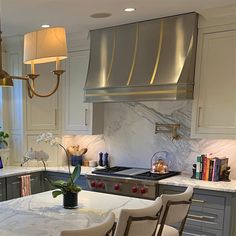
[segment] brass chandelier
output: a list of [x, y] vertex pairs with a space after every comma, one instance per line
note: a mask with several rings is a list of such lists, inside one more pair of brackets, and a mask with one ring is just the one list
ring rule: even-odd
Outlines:
[[[13, 87], [13, 79], [23, 80], [27, 82], [26, 83], [29, 98], [33, 98], [34, 96], [43, 97], [48, 97], [54, 94], [57, 90], [59, 86], [61, 76], [65, 71], [60, 68], [60, 61], [67, 58], [67, 53], [66, 36], [65, 29], [61, 27], [57, 27], [53, 28], [48, 28], [26, 34], [24, 36], [24, 64], [31, 64], [31, 72], [24, 77], [18, 76], [12, 76], [2, 69], [2, 44], [1, 29], [0, 32], [0, 86], [5, 87]], [[50, 93], [46, 94], [41, 94], [35, 91], [35, 79], [40, 75], [35, 73], [35, 64], [49, 63], [50, 62], [56, 62], [56, 69], [51, 72], [56, 76], [56, 84], [54, 89]]]

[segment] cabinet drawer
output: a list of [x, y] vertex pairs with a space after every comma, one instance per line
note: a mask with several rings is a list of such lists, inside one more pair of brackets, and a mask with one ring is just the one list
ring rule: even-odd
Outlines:
[[186, 224], [184, 228], [183, 234], [181, 235], [186, 236], [224, 236], [222, 231], [220, 230], [210, 229], [194, 226]]
[[[194, 194], [192, 200], [192, 207], [194, 206], [204, 208], [210, 208], [215, 209], [224, 210], [225, 206], [225, 197], [221, 196], [217, 196], [208, 194], [204, 194], [200, 193], [203, 191], [199, 190], [194, 190]], [[160, 195], [164, 193], [167, 194], [174, 194], [184, 192], [186, 188], [182, 187], [170, 186], [164, 185], [160, 185], [159, 189]]]
[[191, 206], [190, 212], [189, 212], [187, 220], [188, 224], [190, 224], [199, 226], [204, 227], [215, 229], [223, 229], [224, 219], [224, 212], [223, 210], [208, 208], [203, 208], [199, 207]]
[[194, 193], [194, 195], [192, 201], [192, 205], [194, 206], [198, 206], [204, 208], [208, 208], [219, 209], [224, 210], [225, 200], [225, 198], [220, 196], [209, 195]]

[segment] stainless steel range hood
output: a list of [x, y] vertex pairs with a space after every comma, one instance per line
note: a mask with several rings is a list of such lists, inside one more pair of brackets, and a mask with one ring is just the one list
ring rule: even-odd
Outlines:
[[129, 101], [162, 100], [193, 99], [194, 73], [197, 33], [197, 13], [186, 14], [168, 17], [113, 27], [100, 29], [91, 31], [90, 60], [86, 83], [84, 88], [85, 94], [85, 102], [106, 102]]

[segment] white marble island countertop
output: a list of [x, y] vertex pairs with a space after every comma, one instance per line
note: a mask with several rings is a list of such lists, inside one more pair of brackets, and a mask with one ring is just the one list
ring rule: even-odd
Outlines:
[[79, 194], [79, 207], [76, 209], [64, 209], [62, 206], [62, 195], [54, 199], [51, 194], [51, 192], [46, 192], [16, 199], [0, 203], [0, 236], [59, 236], [61, 231], [67, 229], [77, 229], [86, 228], [104, 220], [108, 213], [112, 211], [116, 214], [117, 218], [122, 208], [141, 208], [152, 204], [153, 201], [127, 197], [101, 193], [85, 191], [81, 191]]

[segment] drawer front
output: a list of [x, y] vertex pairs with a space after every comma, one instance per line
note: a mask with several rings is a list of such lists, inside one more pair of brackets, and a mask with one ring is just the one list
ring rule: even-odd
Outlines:
[[225, 200], [225, 198], [220, 196], [209, 195], [194, 193], [194, 195], [192, 201], [192, 205], [204, 208], [208, 208], [219, 209], [224, 210]]
[[190, 211], [188, 215], [187, 222], [189, 224], [197, 225], [198, 226], [210, 228], [214, 229], [218, 229], [222, 230], [223, 229], [224, 219], [224, 212], [225, 211], [216, 209], [208, 208], [203, 208], [192, 206], [191, 205]]
[[186, 236], [224, 236], [222, 231], [220, 230], [211, 229], [198, 227], [196, 226], [186, 224], [184, 230], [183, 234], [181, 235]]
[[[225, 197], [221, 196], [217, 196], [199, 193], [202, 190], [196, 190], [195, 189], [194, 194], [192, 201], [192, 206], [200, 207], [202, 208], [206, 208], [219, 209], [224, 210], [225, 206]], [[164, 185], [160, 185], [159, 189], [160, 191], [160, 195], [164, 193], [169, 194], [174, 194], [179, 193], [185, 191], [186, 188], [182, 187], [170, 186]]]

